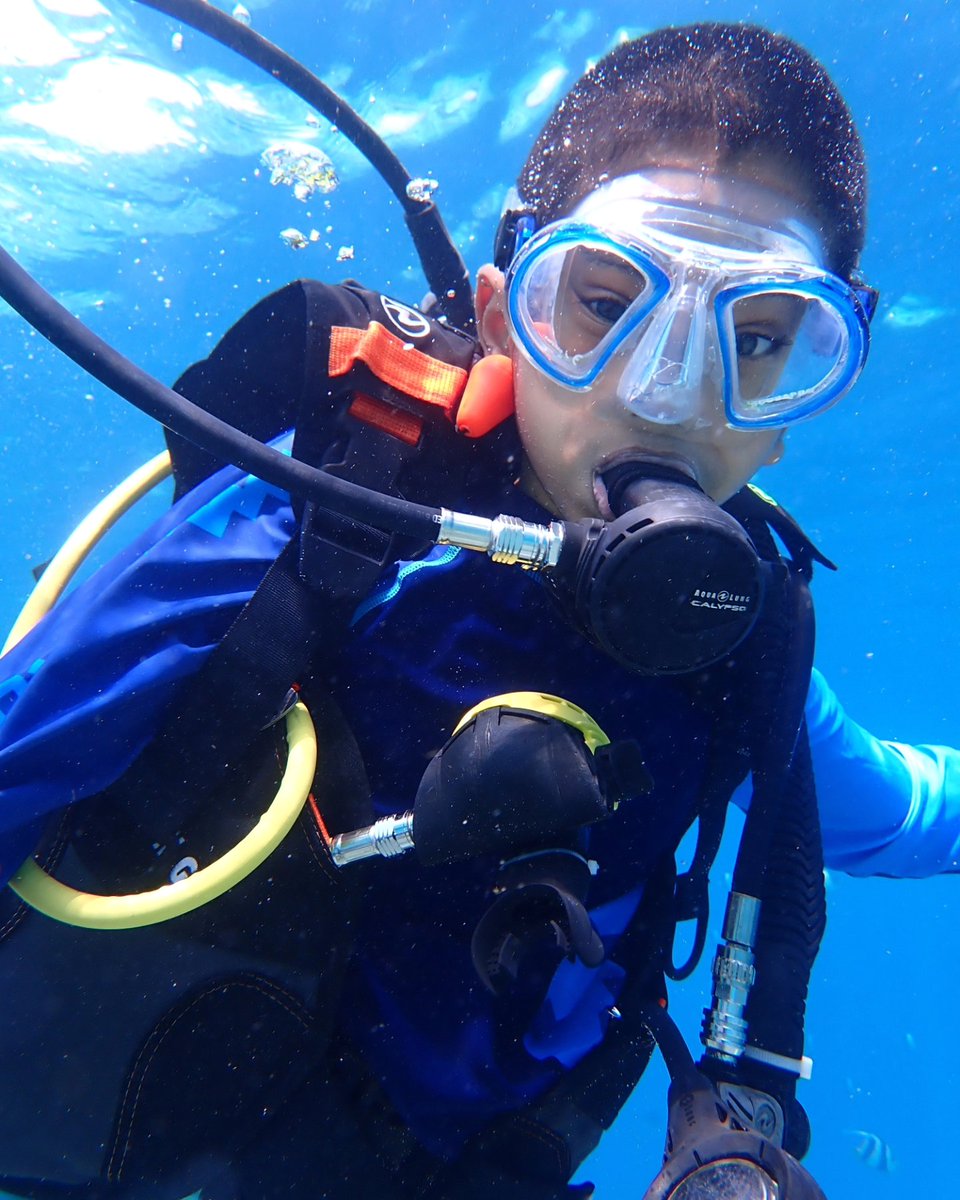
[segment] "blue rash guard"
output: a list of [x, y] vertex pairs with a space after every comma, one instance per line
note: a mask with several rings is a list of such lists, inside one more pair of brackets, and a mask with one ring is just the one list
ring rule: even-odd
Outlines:
[[[353, 633], [330, 653], [330, 684], [361, 746], [379, 813], [408, 808], [423, 769], [465, 709], [493, 693], [536, 688], [564, 695], [589, 710], [613, 739], [637, 736], [656, 784], [653, 792], [589, 831], [589, 853], [601, 866], [588, 898], [592, 919], [608, 950], [608, 960], [595, 970], [563, 963], [541, 1008], [516, 1029], [479, 986], [470, 964], [469, 937], [487, 902], [497, 863], [481, 860], [428, 870], [410, 858], [372, 869], [343, 1007], [345, 1025], [402, 1116], [429, 1149], [448, 1155], [492, 1116], [535, 1098], [600, 1040], [624, 973], [616, 963], [616, 943], [640, 899], [645, 873], [684, 831], [701, 785], [709, 729], [677, 681], [639, 678], [614, 665], [559, 620], [533, 576], [492, 566], [479, 556], [437, 548], [423, 559], [397, 566], [358, 608]], [[101, 789], [121, 774], [154, 733], [177, 686], [189, 679], [235, 617], [295, 528], [287, 495], [229, 467], [188, 493], [167, 515], [69, 597], [1, 661], [0, 684], [0, 823], [4, 879], [30, 851], [43, 816]], [[957, 869], [960, 852], [960, 755], [944, 747], [913, 747], [877, 740], [849, 719], [820, 674], [814, 671], [806, 708], [828, 865], [854, 874], [919, 876]]]

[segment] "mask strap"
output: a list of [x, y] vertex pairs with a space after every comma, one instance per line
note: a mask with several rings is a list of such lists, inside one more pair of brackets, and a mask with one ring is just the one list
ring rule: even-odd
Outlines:
[[861, 306], [868, 323], [872, 321], [878, 305], [880, 294], [878, 290], [862, 282], [854, 282], [851, 287]]

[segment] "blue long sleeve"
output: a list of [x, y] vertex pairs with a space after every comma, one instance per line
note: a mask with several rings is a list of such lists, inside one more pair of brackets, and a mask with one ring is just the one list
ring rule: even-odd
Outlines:
[[[936, 745], [914, 746], [876, 738], [850, 718], [820, 672], [813, 670], [806, 706], [806, 714], [821, 818], [826, 866], [852, 875], [921, 878], [941, 873], [960, 872], [960, 750]], [[742, 809], [749, 805], [750, 787], [748, 779], [732, 798]]]
[[837, 697], [817, 670], [811, 680], [806, 708], [823, 828], [823, 852], [827, 865], [851, 875], [886, 875], [915, 879], [960, 869], [960, 751], [945, 746], [925, 745], [914, 746], [877, 739], [845, 714]]
[[813, 672], [806, 710], [823, 830], [826, 866], [859, 876], [878, 875], [916, 878], [960, 870], [960, 750], [930, 745], [913, 746], [875, 738], [846, 715], [837, 697], [818, 671]]

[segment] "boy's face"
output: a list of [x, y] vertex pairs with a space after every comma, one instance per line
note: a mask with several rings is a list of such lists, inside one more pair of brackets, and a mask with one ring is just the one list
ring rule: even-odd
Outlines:
[[[520, 351], [507, 321], [503, 274], [489, 265], [479, 273], [477, 291], [478, 325], [485, 350], [507, 354], [513, 362], [517, 422], [525, 454], [523, 482], [527, 491], [561, 518], [610, 517], [600, 472], [622, 458], [654, 459], [687, 471], [718, 504], [728, 499], [763, 466], [780, 461], [785, 433], [780, 428], [738, 429], [729, 425], [715, 375], [696, 366], [682, 385], [657, 388], [657, 406], [623, 403], [626, 373], [645, 374], [643, 361], [601, 371], [587, 389], [574, 389], [552, 378]], [[760, 225], [799, 222], [809, 233], [809, 244], [817, 245], [815, 219], [787, 172], [763, 163], [747, 163], [734, 170], [705, 168], [700, 157], [676, 155], [638, 172], [664, 202], [705, 208]], [[633, 299], [632, 284], [621, 267], [596, 254], [566, 256], [559, 294], [595, 297], [586, 315], [582, 308], [554, 313], [552, 331], [570, 355], [588, 353], [596, 332], [587, 326], [594, 312], [604, 319], [612, 297], [620, 307]], [[680, 359], [701, 353], [693, 332], [705, 317], [690, 310], [663, 332], [663, 345], [673, 338], [681, 340]], [[777, 374], [776, 354], [768, 350], [779, 335], [760, 336], [760, 352], [742, 369], [741, 384], [750, 387], [747, 371]], [[790, 320], [790, 313], [760, 310], [746, 314], [750, 327], [762, 334]], [[585, 198], [572, 215], [593, 221], [592, 197]]]

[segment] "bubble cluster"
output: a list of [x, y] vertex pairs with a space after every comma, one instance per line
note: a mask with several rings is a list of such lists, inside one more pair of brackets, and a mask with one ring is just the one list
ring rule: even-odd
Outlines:
[[335, 190], [339, 183], [333, 163], [325, 153], [313, 146], [303, 143], [291, 141], [273, 144], [262, 152], [261, 161], [270, 171], [270, 183], [274, 186], [281, 185], [291, 187], [296, 198], [304, 202], [317, 191], [327, 194]]
[[405, 189], [408, 198], [420, 202], [428, 202], [439, 187], [438, 181], [428, 177], [419, 177], [410, 180]]
[[307, 247], [309, 243], [309, 239], [298, 229], [291, 227], [280, 231], [279, 236], [290, 249], [301, 250]]

